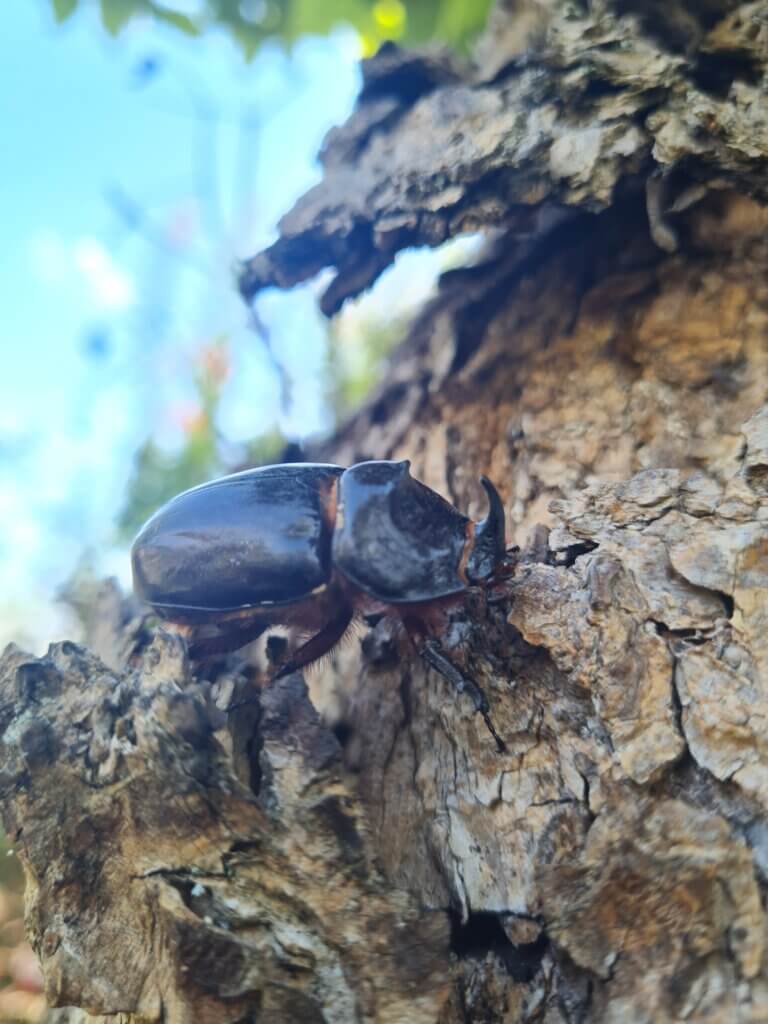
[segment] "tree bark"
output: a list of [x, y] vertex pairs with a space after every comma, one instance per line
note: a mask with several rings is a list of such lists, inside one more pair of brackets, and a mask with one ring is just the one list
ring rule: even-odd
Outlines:
[[[254, 690], [269, 672], [256, 655], [202, 675], [177, 637], [152, 629], [143, 611], [109, 590], [91, 631], [99, 653], [60, 643], [43, 660], [8, 650], [0, 674], [2, 817], [27, 874], [27, 922], [52, 1005], [81, 1007], [99, 1020], [190, 1022], [655, 1022], [768, 1021], [765, 896], [768, 879], [768, 245], [766, 241], [768, 2], [599, 0], [589, 3], [500, 3], [473, 68], [441, 56], [385, 51], [368, 64], [358, 109], [325, 143], [323, 181], [284, 219], [278, 243], [245, 265], [240, 287], [249, 299], [267, 285], [289, 286], [330, 265], [338, 272], [322, 302], [329, 313], [371, 283], [401, 249], [477, 229], [493, 235], [477, 265], [445, 274], [436, 297], [418, 316], [371, 401], [316, 456], [346, 463], [366, 458], [411, 458], [413, 474], [473, 515], [482, 510], [479, 474], [491, 476], [505, 498], [509, 534], [524, 550], [502, 602], [473, 594], [445, 637], [454, 658], [485, 688], [508, 751], [500, 755], [472, 706], [421, 665], [387, 619], [341, 651], [307, 689], [297, 676]], [[219, 709], [253, 692], [255, 702], [227, 716]], [[51, 1021], [93, 1019], [62, 1010]]]

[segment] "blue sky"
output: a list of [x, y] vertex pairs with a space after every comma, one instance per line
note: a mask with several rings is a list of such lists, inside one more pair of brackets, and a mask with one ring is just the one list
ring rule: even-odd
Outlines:
[[149, 21], [135, 22], [115, 41], [106, 36], [91, 8], [56, 28], [44, 0], [6, 4], [0, 38], [2, 153], [0, 164], [0, 279], [2, 367], [0, 389], [0, 643], [14, 637], [38, 649], [50, 638], [71, 630], [50, 599], [85, 547], [94, 552], [98, 569], [126, 574], [125, 552], [114, 548], [111, 525], [131, 470], [132, 453], [149, 433], [172, 447], [191, 392], [191, 358], [205, 340], [226, 332], [231, 338], [234, 365], [222, 428], [233, 441], [254, 436], [277, 420], [292, 435], [311, 433], [325, 426], [321, 379], [322, 346], [312, 287], [265, 298], [260, 311], [295, 383], [294, 405], [287, 415], [281, 414], [276, 378], [256, 339], [244, 329], [244, 312], [233, 288], [233, 262], [270, 242], [278, 217], [320, 176], [314, 158], [325, 130], [346, 117], [358, 88], [358, 43], [350, 32], [301, 41], [290, 58], [277, 48], [265, 50], [248, 66], [224, 34], [193, 40]]

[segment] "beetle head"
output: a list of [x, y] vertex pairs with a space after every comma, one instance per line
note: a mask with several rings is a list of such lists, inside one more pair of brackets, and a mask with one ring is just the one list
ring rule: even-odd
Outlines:
[[505, 551], [505, 526], [504, 507], [498, 492], [488, 478], [481, 476], [480, 481], [487, 495], [489, 506], [488, 514], [476, 527], [472, 549], [466, 568], [467, 577], [473, 582], [486, 579], [503, 559]]

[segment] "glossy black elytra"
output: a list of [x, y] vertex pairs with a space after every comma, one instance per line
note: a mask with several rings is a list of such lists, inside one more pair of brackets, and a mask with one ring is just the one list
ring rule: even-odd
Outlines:
[[[433, 491], [410, 476], [409, 462], [371, 461], [345, 468], [322, 464], [290, 464], [261, 467], [219, 479], [179, 494], [156, 512], [143, 527], [132, 546], [134, 592], [167, 620], [191, 627], [193, 658], [243, 647], [273, 624], [296, 625], [313, 634], [279, 667], [278, 677], [315, 662], [338, 642], [355, 616], [394, 615], [402, 621], [420, 655], [457, 688], [471, 696], [501, 750], [503, 745], [490, 720], [487, 700], [482, 690], [451, 663], [439, 645], [445, 610], [462, 599], [470, 586], [490, 586], [505, 559], [504, 507], [496, 490], [485, 477], [480, 478], [489, 500], [489, 513], [479, 524], [471, 521]], [[201, 637], [201, 627], [216, 626], [216, 636]]]

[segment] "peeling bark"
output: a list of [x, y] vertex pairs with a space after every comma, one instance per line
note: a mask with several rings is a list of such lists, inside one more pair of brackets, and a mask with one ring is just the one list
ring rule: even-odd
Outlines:
[[[402, 248], [418, 245], [434, 246], [459, 233], [498, 228], [529, 235], [532, 211], [543, 206], [597, 212], [611, 207], [620, 191], [641, 188], [650, 175], [682, 172], [668, 199], [672, 212], [711, 187], [735, 186], [765, 200], [768, 123], [764, 84], [768, 55], [765, 2], [643, 3], [632, 0], [597, 0], [591, 4], [531, 0], [499, 4], [476, 65], [459, 71], [453, 58], [394, 59], [391, 49], [367, 62], [366, 83], [356, 111], [343, 131], [331, 132], [323, 151], [324, 177], [281, 222], [278, 242], [243, 265], [240, 290], [249, 299], [268, 286], [289, 287], [332, 265], [338, 273], [320, 304], [327, 314], [336, 312], [345, 299], [367, 288]], [[670, 226], [669, 246], [676, 249], [676, 237]]]
[[[541, 2], [499, 6], [474, 70], [444, 58], [386, 52], [369, 64], [359, 109], [325, 142], [325, 179], [286, 219], [280, 241], [245, 266], [243, 290], [290, 285], [329, 265], [339, 272], [324, 303], [329, 310], [370, 283], [404, 245], [436, 243], [464, 229], [492, 228], [494, 236], [478, 264], [445, 274], [436, 298], [421, 312], [371, 400], [316, 456], [346, 463], [369, 457], [411, 458], [413, 474], [474, 515], [483, 508], [479, 474], [490, 475], [504, 496], [510, 536], [523, 547], [517, 572], [493, 601], [475, 593], [454, 613], [445, 638], [453, 659], [484, 687], [508, 751], [500, 756], [472, 705], [425, 668], [387, 619], [338, 651], [330, 665], [308, 678], [312, 704], [297, 677], [258, 689], [268, 672], [258, 651], [206, 671], [188, 662], [182, 645], [112, 593], [90, 627], [100, 657], [65, 643], [38, 661], [11, 649], [0, 668], [0, 792], [4, 819], [28, 874], [28, 925], [52, 1002], [139, 1021], [581, 1022], [768, 1021], [765, 899], [768, 882], [768, 251], [765, 197], [768, 4], [762, 3]], [[228, 715], [219, 710], [248, 693], [256, 702]], [[67, 1010], [51, 1020], [85, 1020]]]

